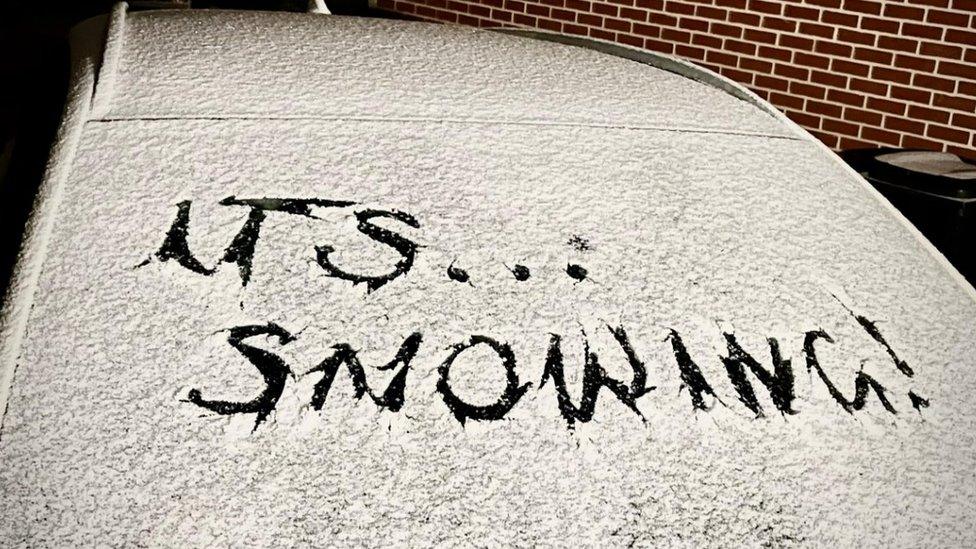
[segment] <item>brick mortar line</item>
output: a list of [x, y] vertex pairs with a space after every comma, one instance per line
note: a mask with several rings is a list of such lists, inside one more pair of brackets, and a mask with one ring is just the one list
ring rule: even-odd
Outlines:
[[[948, 80], [963, 80], [976, 82], [976, 78], [967, 78], [944, 75], [940, 73], [900, 67], [891, 64], [887, 64], [874, 61], [866, 61], [837, 55], [780, 46], [764, 45], [790, 51], [794, 54], [799, 53], [816, 55], [833, 60], [847, 61], [873, 67], [885, 68], [914, 74], [937, 76]], [[748, 54], [725, 49], [717, 49], [707, 45], [687, 44], [681, 43], [679, 44], [722, 53], [728, 53], [741, 58], [747, 58], [778, 64], [788, 63], [801, 68], [823, 71], [827, 71], [832, 69], [823, 69], [806, 65], [797, 65], [792, 56], [790, 61], [772, 60], [753, 54]], [[837, 74], [855, 78], [865, 78], [864, 76], [838, 72]], [[901, 83], [892, 82], [896, 85]], [[674, 42], [663, 40], [670, 43]]]
[[[976, 149], [970, 145], [953, 142], [949, 142], [941, 139], [922, 135], [910, 134], [892, 130], [883, 130], [889, 133], [895, 134], [898, 138], [898, 143], [891, 146], [904, 146], [906, 139], [917, 139], [931, 142], [936, 144], [968, 151], [972, 152]], [[861, 141], [869, 141], [876, 144], [879, 140], [865, 139], [859, 130], [858, 136], [853, 136], [841, 134], [823, 129], [816, 129], [811, 131], [839, 140], [846, 139], [855, 139]]]
[[[871, 98], [882, 99], [910, 106], [930, 107], [936, 110], [944, 111], [951, 115], [958, 114], [970, 115], [974, 112], [952, 107], [945, 107], [936, 105], [933, 103], [921, 103], [916, 101], [894, 98], [889, 95], [883, 96], [868, 92], [854, 91], [850, 91], [850, 88], [837, 88], [829, 87], [813, 84], [828, 90], [837, 90], [846, 92]], [[794, 98], [821, 102], [840, 107], [864, 108], [830, 99], [826, 97], [822, 98], [817, 98], [799, 94], [789, 90], [780, 90], [763, 86], [754, 82], [750, 86], [764, 91], [786, 95]], [[944, 95], [951, 95], [943, 92], [931, 92], [934, 93], [941, 93]], [[790, 82], [802, 82], [798, 80], [790, 80]], [[970, 100], [976, 102], [976, 97]]]
[[[721, 20], [711, 18], [694, 13], [690, 14], [676, 13], [654, 8], [638, 7], [634, 5], [612, 4], [617, 10], [617, 15], [602, 14], [592, 11], [585, 11], [565, 5], [557, 6], [543, 3], [537, 0], [517, 0], [520, 4], [535, 5], [549, 9], [560, 9], [578, 13], [591, 14], [603, 17], [612, 17], [620, 19], [619, 11], [621, 7], [651, 14], [659, 14], [677, 18], [686, 18], [698, 21], [738, 24], [725, 19]], [[858, 30], [863, 32], [901, 37], [899, 33], [893, 33], [837, 23], [824, 22], [821, 18], [814, 20], [778, 14], [772, 14], [743, 8], [719, 6], [712, 4], [686, 3], [685, 5], [698, 7], [702, 6], [725, 11], [729, 13], [752, 15], [758, 17], [774, 17], [791, 21], [810, 23], [839, 28]], [[898, 24], [900, 29], [903, 23], [915, 24], [937, 28], [972, 32], [972, 22], [961, 26], [888, 16], [849, 11], [841, 9], [827, 9], [819, 7], [810, 7], [822, 14], [827, 12], [853, 16], [857, 18], [859, 25], [864, 17], [888, 21]], [[974, 17], [972, 13], [962, 10], [948, 10], [954, 13]], [[464, 3], [496, 8], [476, 1], [467, 0]], [[601, 3], [599, 1], [587, 0], [592, 5]], [[790, 32], [776, 29], [772, 32]], [[926, 7], [926, 11], [934, 8]], [[646, 18], [643, 22], [649, 22]]]
[[[857, 17], [859, 22], [865, 17], [891, 21], [900, 24], [906, 22], [913, 24], [920, 24], [944, 28], [970, 30], [974, 13], [970, 11], [956, 8], [940, 8], [933, 6], [923, 6], [907, 5], [907, 7], [921, 9], [925, 12], [923, 17], [927, 17], [930, 11], [944, 11], [959, 15], [970, 17], [971, 21], [965, 26], [958, 26], [949, 24], [930, 22], [923, 19], [919, 20], [892, 16], [887, 16], [882, 13], [876, 14], [844, 9], [843, 7], [829, 8], [804, 4], [800, 7], [816, 10], [820, 14], [827, 12]], [[785, 9], [777, 13], [769, 13], [732, 6], [721, 6], [714, 4], [707, 4], [696, 2], [684, 2], [680, 5], [687, 6], [704, 7], [721, 10], [731, 13], [741, 13], [755, 15], [761, 17], [769, 16], [790, 20], [807, 22], [846, 28], [857, 28], [835, 23], [823, 22], [819, 16], [816, 21], [804, 18], [785, 15]], [[675, 17], [701, 17], [697, 13], [689, 14], [674, 14], [655, 8], [642, 7], [635, 4], [624, 4], [613, 2], [612, 6], [617, 8], [618, 12], [620, 8], [631, 9], [653, 13], [662, 13]], [[536, 0], [516, 0], [524, 4], [534, 4], [550, 8], [580, 11], [566, 6], [565, 2], [558, 6], [543, 3]], [[600, 3], [599, 0], [584, 0], [592, 4]], [[895, 4], [900, 7], [906, 4]], [[716, 19], [707, 19], [712, 22]]]
[[[873, 128], [899, 134], [914, 135], [901, 130], [893, 129], [884, 127], [883, 124], [888, 117], [895, 117], [912, 121], [924, 125], [922, 134], [927, 130], [929, 126], [948, 127], [952, 127], [945, 124], [936, 122], [919, 120], [906, 115], [898, 115], [884, 114], [873, 111], [868, 111], [882, 116], [882, 120], [880, 124], [873, 124], [865, 122], [858, 122], [832, 116], [814, 113], [802, 109], [798, 111], [813, 116], [821, 120], [827, 120], [837, 122], [841, 122], [862, 128]], [[816, 129], [821, 129], [823, 125], [821, 123]], [[936, 140], [941, 140], [941, 138], [932, 138]], [[786, 109], [792, 111], [798, 109]], [[966, 133], [974, 134], [971, 131]]]

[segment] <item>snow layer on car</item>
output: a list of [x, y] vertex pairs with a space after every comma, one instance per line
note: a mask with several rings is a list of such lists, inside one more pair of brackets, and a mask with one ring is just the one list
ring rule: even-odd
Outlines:
[[240, 12], [217, 15], [202, 12], [145, 14], [128, 14], [116, 63], [100, 77], [108, 80], [95, 96], [103, 111], [95, 114], [108, 118], [201, 117], [257, 117], [386, 118], [495, 121], [503, 123], [586, 125], [742, 132], [786, 136], [793, 135], [785, 126], [758, 108], [711, 87], [653, 67], [578, 47], [519, 38], [469, 28], [377, 19], [302, 16]]
[[[770, 135], [579, 122], [525, 124], [513, 114], [447, 120], [408, 116], [322, 118], [311, 95], [297, 101], [313, 117], [211, 116], [234, 103], [183, 85], [140, 103], [135, 92], [167, 78], [129, 79], [125, 51], [165, 27], [170, 41], [204, 41], [202, 22], [264, 36], [257, 18], [240, 14], [133, 14], [122, 41], [112, 32], [119, 78], [102, 114], [71, 111], [50, 199], [42, 203], [47, 237], [29, 241], [29, 265], [39, 265], [35, 291], [17, 290], [15, 311], [29, 311], [0, 445], [0, 541], [33, 546], [124, 545], [646, 545], [964, 545], [972, 537], [976, 514], [976, 409], [971, 361], [976, 352], [976, 303], [924, 243], [813, 141]], [[519, 384], [531, 384], [498, 421], [461, 420], [444, 395], [444, 363], [471, 336], [486, 336], [510, 349]], [[292, 337], [252, 337], [246, 343], [279, 357], [293, 370], [273, 411], [259, 424], [255, 413], [221, 414], [193, 402], [193, 396], [246, 402], [266, 386], [252, 359], [231, 343], [234, 328], [275, 325]], [[645, 366], [647, 392], [632, 402], [603, 387], [591, 420], [570, 422], [549, 375], [554, 335], [559, 335], [571, 403], [579, 406], [586, 344], [608, 376], [630, 386], [637, 377], [632, 356]], [[423, 336], [409, 366], [401, 410], [383, 410], [368, 393], [357, 398], [346, 367], [339, 369], [320, 411], [310, 403], [325, 376], [316, 369], [346, 344], [358, 351], [370, 390], [380, 393], [402, 369], [380, 370], [415, 332]], [[730, 336], [765, 368], [773, 370], [772, 338], [795, 379], [791, 415], [748, 370], [763, 416], [758, 418], [734, 383]], [[456, 361], [448, 379], [462, 399], [488, 406], [507, 386], [502, 363], [482, 345]], [[323, 265], [380, 275], [406, 256], [390, 232], [416, 245], [406, 270], [377, 288], [343, 279]], [[223, 86], [190, 56], [183, 64], [160, 54], [171, 80]], [[446, 41], [465, 35], [475, 50], [499, 38], [441, 27], [404, 24], [402, 29]], [[861, 407], [844, 406], [824, 382], [825, 377], [850, 401], [860, 375], [869, 375], [884, 392], [867, 391]], [[344, 25], [337, 21], [266, 15], [269, 28]], [[388, 233], [363, 231], [363, 212], [388, 212], [373, 222]], [[239, 258], [256, 223], [245, 285]], [[730, 98], [750, 118], [776, 120], [747, 103]], [[255, 105], [273, 114], [285, 101], [272, 94]], [[82, 79], [74, 100], [89, 100], [92, 81]], [[324, 65], [309, 68], [308, 81], [324, 82]], [[372, 42], [379, 51], [397, 35], [379, 33]], [[709, 385], [709, 394], [694, 377], [689, 359]], [[669, 120], [698, 116], [674, 107]], [[514, 277], [516, 264], [531, 271], [524, 281]]]

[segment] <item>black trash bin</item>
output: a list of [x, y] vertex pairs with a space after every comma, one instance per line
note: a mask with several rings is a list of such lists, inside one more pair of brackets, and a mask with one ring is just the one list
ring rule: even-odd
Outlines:
[[972, 284], [976, 285], [976, 161], [948, 153], [928, 151], [884, 148], [847, 150], [841, 153], [841, 157], [871, 183], [929, 239]]

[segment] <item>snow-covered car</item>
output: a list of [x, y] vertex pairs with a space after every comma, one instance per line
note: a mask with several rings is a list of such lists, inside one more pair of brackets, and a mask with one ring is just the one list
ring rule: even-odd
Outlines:
[[830, 151], [752, 93], [702, 68], [638, 50], [546, 34], [520, 34], [414, 22], [318, 15], [216, 11], [127, 11], [125, 5], [76, 29], [74, 85], [3, 312], [0, 342], [0, 542], [4, 546], [633, 546], [964, 546], [976, 535], [976, 303], [973, 289], [890, 205]]

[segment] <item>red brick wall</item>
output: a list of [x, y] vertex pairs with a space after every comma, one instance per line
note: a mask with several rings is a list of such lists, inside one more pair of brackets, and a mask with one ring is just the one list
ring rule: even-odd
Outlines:
[[425, 19], [472, 25], [532, 27], [612, 41], [674, 55], [696, 62], [748, 86], [835, 149], [881, 145], [947, 150], [976, 158], [976, 0], [785, 0], [374, 0], [377, 7]]

